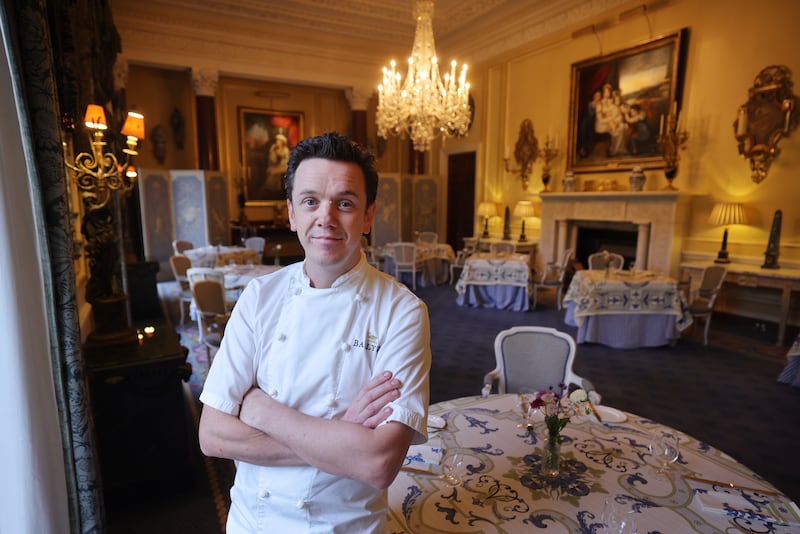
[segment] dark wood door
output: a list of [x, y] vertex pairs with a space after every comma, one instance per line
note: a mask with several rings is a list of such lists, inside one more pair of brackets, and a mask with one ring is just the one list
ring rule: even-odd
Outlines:
[[476, 153], [471, 151], [466, 153], [453, 154], [448, 157], [447, 219], [447, 243], [451, 245], [455, 251], [463, 248], [463, 238], [472, 236], [474, 232], [475, 180]]

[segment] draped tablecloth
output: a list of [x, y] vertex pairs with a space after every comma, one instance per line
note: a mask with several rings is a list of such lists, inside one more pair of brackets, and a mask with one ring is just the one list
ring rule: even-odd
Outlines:
[[672, 343], [678, 334], [693, 322], [676, 280], [656, 272], [648, 271], [580, 270], [575, 273], [564, 298], [566, 308], [565, 323], [578, 327], [577, 343], [594, 342], [617, 348], [630, 348], [660, 346]]
[[[602, 516], [605, 500], [610, 498], [637, 517], [638, 532], [767, 532], [778, 533], [799, 532], [800, 514], [795, 504], [766, 481], [719, 450], [651, 420], [597, 405], [602, 423], [591, 417], [574, 418], [563, 431], [560, 472], [552, 478], [540, 474], [544, 422], [534, 416], [534, 432], [529, 434], [521, 423], [521, 413], [516, 395], [492, 395], [486, 398], [468, 397], [441, 402], [430, 407], [430, 414], [444, 418], [445, 428], [430, 432], [429, 443], [410, 447], [407, 464], [431, 450], [443, 450], [440, 461], [431, 458], [428, 469], [402, 470], [388, 490], [390, 510], [387, 533], [506, 532], [604, 532]], [[680, 436], [680, 457], [666, 475], [657, 473], [658, 465], [647, 449], [651, 434], [669, 430]], [[442, 462], [455, 453], [462, 453], [465, 459], [461, 485], [452, 488], [438, 477]], [[791, 523], [790, 527], [777, 524], [775, 518]], [[773, 518], [767, 523], [756, 518]]]
[[205, 246], [186, 250], [182, 253], [191, 260], [193, 267], [214, 267], [227, 265], [232, 263], [237, 264], [260, 264], [262, 259], [255, 250], [232, 246]]
[[462, 272], [455, 286], [458, 294], [456, 301], [458, 305], [477, 307], [488, 307], [526, 312], [529, 308], [529, 297], [530, 271], [529, 256], [525, 254], [514, 254], [502, 256], [495, 256], [489, 253], [476, 253], [466, 259]]
[[[422, 268], [419, 274], [418, 283], [423, 287], [445, 284], [449, 278], [449, 268], [451, 263], [455, 261], [455, 252], [450, 244], [442, 243], [416, 243], [416, 259], [421, 262]], [[383, 261], [382, 270], [388, 274], [395, 275], [393, 243], [387, 243], [380, 251]]]

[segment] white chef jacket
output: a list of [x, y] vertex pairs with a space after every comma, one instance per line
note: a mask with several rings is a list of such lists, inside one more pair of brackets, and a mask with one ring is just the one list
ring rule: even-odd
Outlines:
[[[393, 278], [368, 265], [363, 254], [360, 263], [327, 289], [312, 288], [300, 262], [250, 282], [238, 300], [199, 399], [205, 404], [229, 414], [238, 415], [242, 399], [254, 384], [283, 404], [313, 416], [340, 419], [362, 386], [378, 373], [388, 369], [402, 382], [400, 398], [390, 404], [393, 410], [385, 422], [398, 421], [415, 430], [414, 444], [426, 441], [426, 422], [429, 397], [428, 378], [431, 360], [429, 323], [426, 305]], [[361, 482], [335, 476], [312, 467], [262, 467], [238, 461], [226, 532], [323, 533], [381, 532], [386, 519], [386, 492]]]

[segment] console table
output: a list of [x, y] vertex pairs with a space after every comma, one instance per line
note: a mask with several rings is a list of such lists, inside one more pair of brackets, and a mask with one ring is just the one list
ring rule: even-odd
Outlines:
[[[727, 269], [725, 282], [746, 287], [764, 287], [782, 290], [780, 313], [778, 323], [778, 333], [776, 345], [781, 347], [784, 342], [787, 322], [790, 308], [791, 297], [792, 291], [800, 291], [800, 269], [765, 269], [758, 266], [752, 265], [730, 263], [725, 265]], [[685, 274], [691, 275], [693, 279], [699, 280], [704, 269], [713, 264], [710, 262], [688, 262], [680, 264], [682, 280]]]

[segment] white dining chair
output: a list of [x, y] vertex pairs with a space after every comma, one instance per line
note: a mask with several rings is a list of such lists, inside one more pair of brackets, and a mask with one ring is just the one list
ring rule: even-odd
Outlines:
[[449, 279], [450, 286], [454, 283], [455, 275], [456, 270], [460, 273], [463, 269], [469, 256], [469, 254], [464, 250], [459, 250], [456, 255], [455, 261], [449, 265], [449, 270], [450, 274]]
[[418, 233], [417, 238], [417, 242], [427, 244], [434, 244], [438, 243], [438, 233], [434, 232], [427, 231], [423, 231]]
[[412, 278], [412, 289], [416, 292], [416, 273], [422, 271], [422, 264], [417, 258], [417, 250], [416, 243], [410, 242], [397, 242], [392, 244], [395, 276], [399, 281], [401, 273], [409, 273]]
[[561, 384], [578, 386], [588, 392], [595, 390], [593, 384], [577, 374], [572, 369], [576, 351], [575, 341], [569, 334], [549, 327], [531, 326], [516, 326], [498, 333], [494, 342], [496, 367], [484, 376], [484, 386], [489, 385], [499, 394], [520, 392], [523, 387], [537, 391]]
[[532, 289], [533, 293], [533, 298], [532, 309], [536, 309], [538, 292], [541, 289], [556, 289], [557, 309], [562, 310], [562, 295], [565, 278], [567, 270], [571, 261], [574, 256], [574, 250], [567, 248], [564, 252], [560, 263], [549, 262], [545, 267], [540, 277], [534, 280]]
[[187, 275], [187, 271], [191, 266], [191, 261], [188, 257], [181, 255], [174, 255], [169, 258], [170, 266], [174, 277], [179, 287], [180, 293], [179, 297], [180, 313], [180, 324], [183, 325], [187, 316], [189, 315], [188, 310], [192, 302], [192, 296], [190, 284]]
[[266, 240], [264, 237], [256, 236], [252, 236], [245, 239], [244, 244], [244, 248], [256, 251], [259, 257], [263, 262], [263, 254], [266, 242]]
[[703, 272], [699, 287], [695, 290], [691, 292], [692, 297], [689, 306], [689, 311], [693, 319], [701, 319], [704, 323], [704, 345], [708, 345], [708, 336], [713, 310], [719, 293], [722, 287], [727, 271], [726, 267], [721, 265], [713, 265], [706, 268]]
[[607, 268], [618, 269], [622, 269], [624, 262], [624, 257], [619, 254], [604, 250], [591, 254], [588, 258], [588, 268], [591, 270], [602, 270]]
[[220, 345], [226, 324], [231, 315], [226, 306], [224, 286], [214, 279], [200, 279], [191, 287], [198, 318], [199, 331], [201, 342], [205, 345], [210, 366], [216, 351]]
[[492, 256], [501, 257], [508, 256], [514, 254], [516, 249], [516, 244], [509, 242], [498, 242], [490, 244], [490, 252]]

